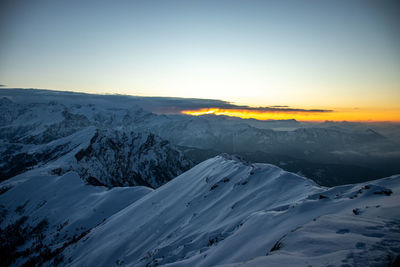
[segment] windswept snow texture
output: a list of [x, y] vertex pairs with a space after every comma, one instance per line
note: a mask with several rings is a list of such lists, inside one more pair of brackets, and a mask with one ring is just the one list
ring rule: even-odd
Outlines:
[[129, 266], [209, 266], [228, 264], [250, 266], [282, 266], [286, 265], [307, 266], [320, 266], [348, 264], [353, 265], [361, 264], [383, 266], [393, 263], [400, 252], [400, 176], [395, 176], [366, 183], [328, 188], [321, 187], [308, 179], [285, 171], [272, 165], [264, 164], [251, 164], [235, 157], [221, 155], [201, 163], [163, 186], [156, 189], [117, 213], [104, 223], [95, 228], [82, 240], [64, 250], [64, 255], [71, 266], [112, 266], [116, 265]]
[[40, 169], [22, 174], [0, 184], [0, 261], [3, 266], [13, 265], [20, 266], [25, 263], [31, 266], [36, 265], [48, 264], [63, 261], [62, 250], [81, 239], [93, 228], [105, 222], [109, 217], [133, 203], [153, 190], [146, 187], [118, 187], [110, 189], [103, 187], [86, 185], [75, 172], [69, 172], [61, 176], [48, 176]]

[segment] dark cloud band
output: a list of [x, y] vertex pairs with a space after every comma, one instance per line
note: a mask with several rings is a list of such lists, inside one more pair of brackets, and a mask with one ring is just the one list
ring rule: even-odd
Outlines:
[[4, 93], [11, 90], [15, 99], [19, 94], [24, 100], [28, 97], [34, 99], [39, 102], [44, 99], [56, 100], [62, 95], [64, 99], [69, 98], [76, 103], [80, 101], [85, 102], [94, 102], [99, 101], [112, 104], [118, 102], [121, 107], [138, 106], [148, 111], [161, 114], [179, 114], [183, 111], [192, 110], [210, 109], [233, 110], [238, 110], [258, 112], [297, 113], [314, 113], [333, 112], [332, 110], [318, 109], [307, 109], [291, 108], [288, 106], [281, 106], [283, 105], [260, 107], [252, 107], [245, 105], [236, 105], [226, 101], [221, 100], [209, 99], [183, 98], [171, 97], [146, 97], [138, 96], [116, 95], [98, 95], [73, 92], [33, 89], [19, 89], [3, 88], [0, 90]]

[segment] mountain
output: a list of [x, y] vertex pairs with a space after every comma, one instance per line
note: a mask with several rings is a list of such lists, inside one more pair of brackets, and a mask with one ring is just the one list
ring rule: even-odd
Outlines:
[[167, 182], [192, 166], [191, 162], [184, 157], [183, 153], [174, 147], [169, 142], [158, 137], [151, 133], [142, 132], [138, 133], [122, 129], [115, 130], [109, 129], [100, 129], [90, 126], [77, 131], [69, 136], [59, 138], [44, 144], [5, 143], [1, 156], [0, 175], [2, 181], [33, 168], [45, 167], [49, 173], [60, 175], [72, 170], [76, 171], [82, 179], [91, 184], [109, 186], [124, 186], [143, 185], [155, 188]]
[[[386, 177], [400, 172], [400, 144], [396, 142], [397, 138], [388, 138], [382, 134], [382, 125], [375, 131], [372, 124], [340, 123], [306, 123], [293, 120], [283, 121], [263, 121], [211, 115], [199, 116], [192, 116], [177, 114], [155, 114], [150, 111], [162, 112], [162, 107], [170, 111], [176, 108], [188, 108], [192, 105], [213, 104], [212, 100], [203, 100], [170, 98], [138, 97], [118, 95], [99, 95], [43, 90], [0, 89], [0, 158], [6, 159], [21, 154], [14, 162], [28, 162], [29, 167], [39, 161], [23, 153], [30, 146], [45, 145], [93, 127], [99, 130], [109, 129], [146, 135], [150, 133], [170, 142], [174, 149], [183, 151], [186, 158], [197, 163], [221, 153], [237, 154], [251, 161], [276, 164], [287, 170], [305, 175], [322, 185], [331, 186]], [[0, 167], [3, 180], [23, 171], [17, 166], [11, 166], [12, 172], [7, 174], [9, 166]], [[386, 132], [392, 137], [398, 135], [398, 126], [387, 126]], [[118, 183], [119, 178], [108, 178], [100, 183], [121, 185], [127, 182]], [[43, 158], [56, 158], [60, 147]], [[139, 181], [127, 184], [147, 184]], [[112, 171], [101, 168], [103, 173]], [[124, 167], [130, 160], [124, 159]], [[96, 158], [97, 163], [103, 159]], [[119, 136], [107, 131], [115, 137]]]
[[[132, 127], [124, 127], [121, 121], [126, 118], [125, 110], [119, 111], [122, 115], [114, 121], [115, 114], [103, 110], [94, 113], [95, 107], [89, 103], [85, 107], [73, 105], [69, 107], [57, 102], [18, 104], [3, 97], [0, 107], [4, 112], [0, 122], [0, 141], [2, 145], [0, 149], [0, 181], [10, 178], [27, 170], [46, 165], [51, 173], [60, 174], [70, 170], [76, 170], [83, 179], [92, 184], [111, 186], [134, 185], [143, 185], [154, 188], [161, 185], [190, 168], [192, 164], [175, 146], [147, 131], [133, 131]], [[147, 113], [134, 107], [127, 112]]]
[[154, 188], [158, 187], [172, 179], [191, 167], [191, 162], [184, 158], [183, 153], [171, 146], [169, 142], [158, 137], [151, 133], [138, 133], [126, 131], [106, 130], [102, 131], [97, 131], [91, 139], [89, 145], [75, 154], [76, 165], [71, 168], [76, 170], [80, 176], [86, 180], [109, 186], [129, 186], [142, 185]]
[[48, 265], [57, 264], [72, 266], [209, 266], [222, 265], [266, 266], [289, 265], [305, 266], [350, 265], [369, 265], [386, 266], [399, 260], [400, 230], [400, 175], [364, 183], [327, 188], [319, 186], [311, 180], [283, 170], [273, 165], [249, 163], [238, 157], [222, 154], [198, 165], [154, 190], [142, 187], [106, 189], [100, 186], [85, 185], [75, 171], [68, 172], [59, 176], [51, 176], [40, 168], [28, 171], [2, 183], [0, 201], [2, 207], [1, 242], [8, 250], [2, 261], [15, 259], [14, 264], [21, 265], [28, 262]]
[[21, 266], [25, 264], [29, 266], [46, 264], [50, 264], [49, 259], [54, 263], [63, 261], [62, 251], [66, 247], [74, 244], [88, 234], [91, 229], [103, 223], [111, 216], [153, 190], [146, 187], [115, 187], [109, 190], [105, 187], [86, 185], [76, 172], [69, 172], [59, 176], [51, 176], [41, 168], [32, 170], [1, 183], [0, 192], [0, 261], [3, 266]]
[[[143, 108], [155, 108], [156, 103], [164, 103], [171, 110], [176, 100], [182, 107], [199, 101], [121, 96], [107, 96], [40, 90], [0, 90], [0, 262], [6, 266], [60, 265], [73, 266], [216, 266], [271, 266], [295, 264], [299, 266], [360, 265], [395, 266], [399, 264], [400, 228], [400, 175], [376, 180], [371, 179], [391, 175], [398, 170], [399, 144], [368, 126], [331, 123], [310, 124], [294, 121], [260, 121], [210, 115], [197, 117], [173, 114], [155, 114]], [[291, 173], [273, 165], [249, 162], [244, 159], [273, 163], [298, 174]], [[220, 152], [236, 153], [246, 157], [232, 156]], [[394, 129], [385, 131], [396, 136]], [[312, 181], [302, 175], [310, 175]], [[356, 184], [338, 186], [351, 182]], [[199, 164], [194, 167], [191, 160]]]

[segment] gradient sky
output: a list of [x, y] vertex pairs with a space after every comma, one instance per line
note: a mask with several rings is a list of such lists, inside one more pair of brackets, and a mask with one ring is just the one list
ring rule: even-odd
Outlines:
[[337, 0], [333, 1], [171, 1], [53, 1], [3, 0], [0, 4], [0, 83], [8, 87], [56, 89], [98, 93], [117, 93], [147, 96], [170, 96], [221, 99], [241, 105], [260, 106], [283, 105], [299, 108], [322, 108], [359, 114], [368, 110], [372, 120], [380, 114], [388, 114], [387, 120], [400, 120], [400, 1]]

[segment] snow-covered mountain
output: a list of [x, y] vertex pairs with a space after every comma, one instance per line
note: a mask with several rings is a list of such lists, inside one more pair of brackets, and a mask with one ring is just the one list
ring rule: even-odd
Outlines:
[[[250, 163], [239, 157], [225, 154], [210, 158], [194, 167], [188, 157], [201, 160], [221, 151], [236, 152], [253, 159], [266, 158], [283, 166], [296, 166], [302, 171], [317, 166], [315, 180], [324, 184], [341, 184], [354, 180], [353, 174], [371, 173], [365, 165], [393, 166], [397, 161], [398, 145], [376, 131], [363, 127], [340, 127], [336, 124], [304, 125], [296, 121], [266, 122], [227, 117], [154, 114], [142, 108], [152, 106], [153, 99], [124, 96], [104, 96], [40, 90], [0, 90], [0, 261], [3, 265], [130, 266], [211, 266], [220, 265], [271, 266], [296, 264], [300, 266], [377, 265], [398, 264], [400, 240], [400, 175], [363, 183], [324, 188], [311, 180], [269, 164]], [[345, 165], [344, 172], [337, 174], [342, 162], [351, 162], [352, 157], [357, 165]], [[329, 169], [337, 176], [329, 176], [323, 171]], [[360, 180], [371, 180], [371, 175]]]
[[192, 164], [174, 145], [143, 128], [139, 129], [134, 126], [134, 118], [142, 118], [151, 114], [136, 106], [130, 106], [126, 108], [115, 108], [113, 103], [99, 103], [93, 104], [89, 101], [82, 104], [67, 97], [56, 97], [57, 100], [46, 98], [46, 91], [35, 91], [38, 97], [30, 100], [29, 96], [18, 98], [16, 102], [10, 100], [19, 94], [12, 91], [6, 97], [2, 97], [0, 103], [1, 116], [0, 121], [0, 182], [30, 169], [45, 166], [51, 173], [59, 175], [74, 169], [86, 182], [97, 185], [116, 186], [144, 185], [155, 188], [165, 183], [190, 168]]
[[[287, 170], [304, 174], [321, 184], [330, 186], [352, 182], [358, 182], [387, 176], [400, 172], [399, 158], [400, 144], [365, 125], [353, 125], [328, 123], [318, 124], [307, 124], [294, 121], [261, 121], [210, 115], [197, 117], [184, 115], [162, 114], [155, 114], [143, 109], [157, 110], [157, 105], [166, 105], [170, 107], [175, 104], [190, 106], [194, 99], [151, 98], [114, 95], [95, 95], [44, 90], [32, 90], [0, 89], [0, 96], [0, 157], [5, 158], [15, 155], [28, 146], [44, 144], [67, 137], [88, 128], [121, 130], [126, 132], [151, 133], [177, 146], [193, 161], [197, 163], [223, 152], [238, 154], [252, 161], [276, 164]], [[19, 172], [12, 172], [10, 177]]]
[[0, 202], [2, 206], [1, 238], [3, 247], [7, 247], [7, 256], [12, 255], [17, 266], [26, 262], [50, 265], [54, 263], [71, 266], [212, 266], [218, 265], [271, 266], [285, 265], [312, 266], [368, 265], [385, 266], [399, 260], [400, 232], [400, 176], [394, 176], [361, 184], [348, 185], [329, 188], [319, 186], [309, 179], [290, 173], [270, 164], [253, 164], [236, 157], [223, 154], [198, 165], [155, 190], [142, 187], [105, 189], [84, 184], [75, 171], [58, 176], [50, 176], [44, 167], [32, 170], [3, 182], [1, 188]]
[[76, 164], [71, 167], [76, 170], [80, 176], [91, 183], [102, 184], [109, 186], [128, 186], [141, 185], [154, 188], [158, 187], [172, 179], [191, 167], [191, 162], [186, 159], [180, 151], [175, 149], [168, 141], [163, 140], [151, 133], [138, 133], [126, 131], [106, 130], [101, 131], [97, 131], [91, 139], [89, 145], [75, 154]]
[[191, 167], [192, 163], [184, 157], [183, 153], [166, 141], [150, 133], [142, 132], [138, 133], [122, 129], [100, 129], [90, 126], [69, 135], [44, 144], [34, 144], [12, 143], [4, 142], [0, 167], [1, 181], [33, 168], [44, 167], [49, 173], [60, 175], [72, 170], [76, 171], [82, 179], [91, 184], [109, 186], [122, 186], [143, 185], [155, 188], [165, 183]]
[[103, 223], [111, 216], [153, 190], [149, 188], [140, 186], [134, 187], [115, 187], [109, 190], [105, 187], [86, 185], [76, 172], [69, 172], [59, 176], [50, 176], [47, 171], [40, 168], [27, 172], [2, 183], [0, 189], [0, 261], [2, 266], [21, 266], [25, 264], [29, 266], [55, 264], [62, 262], [67, 263], [63, 257], [62, 252], [64, 248], [73, 244], [84, 237], [93, 228]]

